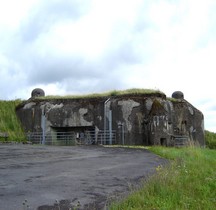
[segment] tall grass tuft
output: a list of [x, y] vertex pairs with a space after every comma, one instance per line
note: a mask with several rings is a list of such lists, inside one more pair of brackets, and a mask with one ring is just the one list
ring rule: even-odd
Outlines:
[[[0, 132], [5, 133], [7, 133], [9, 137], [8, 138], [9, 141], [25, 141], [25, 136], [20, 123], [16, 115], [15, 109], [18, 104], [22, 102], [20, 100], [4, 101], [0, 100]], [[4, 138], [0, 138], [0, 141], [4, 141], [5, 140]]]
[[216, 203], [216, 150], [203, 149], [194, 147], [188, 148], [177, 148], [155, 147], [151, 147], [150, 150], [157, 154], [172, 160], [166, 167], [158, 166], [155, 170], [155, 175], [148, 181], [144, 183], [142, 189], [132, 194], [122, 202], [113, 204], [110, 209], [121, 210], [125, 209], [130, 210], [152, 209], [157, 210], [161, 209], [170, 210], [176, 209], [181, 210], [189, 209], [194, 210], [210, 210], [215, 209]]

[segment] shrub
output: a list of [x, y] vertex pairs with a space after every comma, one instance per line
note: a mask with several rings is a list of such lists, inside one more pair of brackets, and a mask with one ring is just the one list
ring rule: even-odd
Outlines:
[[216, 133], [212, 132], [206, 130], [205, 132], [205, 136], [206, 146], [207, 147], [211, 149], [216, 149]]

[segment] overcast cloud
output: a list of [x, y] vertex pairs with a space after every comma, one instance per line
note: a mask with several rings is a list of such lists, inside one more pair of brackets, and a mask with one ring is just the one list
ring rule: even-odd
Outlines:
[[216, 132], [216, 104], [213, 72], [216, 67], [216, 0], [132, 0], [51, 0], [47, 1], [41, 0], [0, 0], [0, 99], [28, 99], [33, 89], [37, 87], [43, 88], [47, 95], [56, 95], [75, 94], [108, 91], [113, 89], [146, 88], [159, 89], [169, 96], [176, 90], [183, 91], [186, 99], [205, 114], [205, 129]]

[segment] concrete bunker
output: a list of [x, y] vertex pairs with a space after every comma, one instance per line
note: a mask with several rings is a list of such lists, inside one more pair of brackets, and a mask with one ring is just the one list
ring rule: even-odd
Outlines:
[[165, 94], [159, 91], [154, 91], [149, 93], [127, 93], [116, 95], [111, 95], [103, 96], [68, 98], [60, 97], [49, 98], [33, 97], [17, 107], [16, 112], [21, 122], [26, 133], [29, 133], [30, 140], [33, 141], [32, 137], [38, 133], [39, 137], [34, 141], [39, 141], [44, 144], [53, 144], [62, 145], [63, 139], [67, 139], [67, 142], [79, 144], [116, 144], [139, 145], [156, 145], [173, 146], [187, 143], [191, 141], [195, 141], [201, 145], [204, 145], [204, 118], [202, 113], [184, 99], [183, 93], [179, 91], [173, 92], [173, 98], [167, 98]]

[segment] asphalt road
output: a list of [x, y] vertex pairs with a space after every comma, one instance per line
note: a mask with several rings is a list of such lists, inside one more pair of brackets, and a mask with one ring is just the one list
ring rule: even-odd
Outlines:
[[76, 209], [104, 209], [104, 206], [111, 200], [123, 196], [134, 187], [138, 186], [142, 179], [145, 179], [154, 172], [157, 166], [166, 163], [166, 160], [159, 157], [144, 149], [116, 148], [110, 148], [99, 146], [84, 146], [64, 147], [48, 146], [26, 145], [0, 145], [0, 210], [31, 210], [35, 209], [42, 210], [68, 210], [76, 206]]

